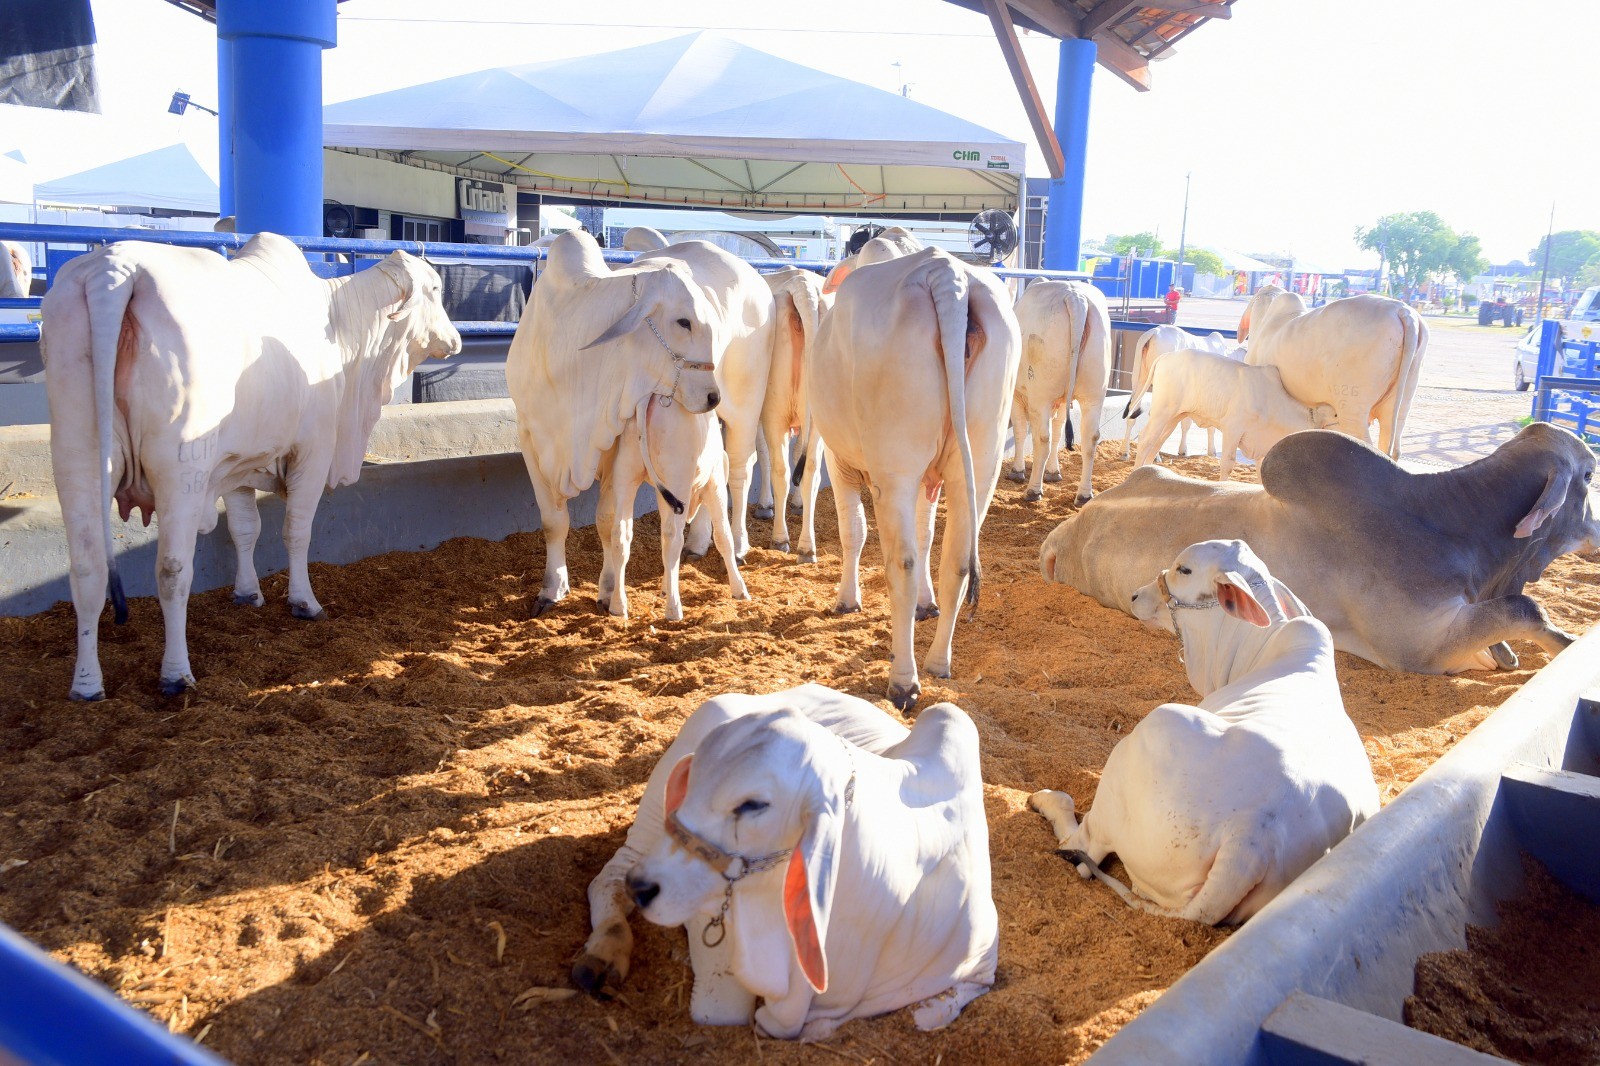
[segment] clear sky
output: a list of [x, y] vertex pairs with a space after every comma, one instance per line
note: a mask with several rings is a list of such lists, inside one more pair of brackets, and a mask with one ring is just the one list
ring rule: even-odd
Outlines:
[[[1204, 25], [1153, 68], [1154, 91], [1140, 94], [1106, 71], [1095, 74], [1087, 162], [1084, 237], [1156, 229], [1165, 243], [1178, 243], [1186, 174], [1192, 174], [1187, 240], [1245, 251], [1287, 253], [1325, 268], [1372, 265], [1376, 257], [1358, 250], [1352, 232], [1388, 212], [1433, 209], [1458, 231], [1477, 235], [1491, 261], [1525, 258], [1545, 231], [1554, 202], [1556, 229], [1600, 229], [1599, 149], [1587, 126], [1597, 97], [1593, 42], [1600, 41], [1600, 0], [1459, 0], [1447, 5], [1419, 0], [1237, 0], [1233, 19]], [[326, 53], [324, 97], [331, 102], [490, 67], [602, 52], [711, 26], [766, 52], [909, 96], [1028, 143], [1030, 173], [1043, 174], [1041, 158], [985, 18], [937, 0], [808, 0], [803, 4], [750, 3], [743, 0], [610, 0], [602, 4], [538, 4], [505, 0], [351, 0], [340, 5], [339, 48]], [[0, 151], [21, 146], [43, 179], [183, 139], [209, 164], [215, 155], [215, 120], [198, 111], [179, 118], [164, 111], [174, 89], [216, 103], [214, 30], [210, 25], [160, 0], [96, 0], [104, 116], [79, 116], [0, 106]], [[1024, 49], [1047, 104], [1055, 98], [1056, 43], [1025, 35]]]

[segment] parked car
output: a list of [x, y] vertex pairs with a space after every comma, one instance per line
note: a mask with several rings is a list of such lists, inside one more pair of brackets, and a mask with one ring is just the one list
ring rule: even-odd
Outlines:
[[1513, 383], [1516, 391], [1527, 391], [1536, 379], [1541, 327], [1541, 323], [1535, 322], [1515, 344], [1515, 357], [1513, 375]]

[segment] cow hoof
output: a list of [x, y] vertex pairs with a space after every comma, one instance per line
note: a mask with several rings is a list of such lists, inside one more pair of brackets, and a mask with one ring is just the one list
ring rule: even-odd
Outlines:
[[804, 510], [803, 503], [790, 503], [788, 506], [788, 514], [794, 517], [802, 517]]
[[686, 545], [682, 552], [682, 558], [686, 560], [697, 560], [705, 557], [709, 550], [709, 548], [702, 550], [694, 550]]
[[615, 966], [592, 954], [584, 954], [574, 965], [571, 972], [572, 980], [580, 989], [593, 996], [601, 996], [608, 985], [615, 986], [620, 985], [622, 978]]
[[167, 697], [174, 697], [182, 694], [195, 686], [194, 678], [190, 677], [182, 677], [174, 679], [161, 679], [159, 685], [160, 694]]
[[937, 604], [930, 604], [926, 605], [918, 605], [915, 612], [915, 618], [917, 622], [939, 617], [940, 612]]
[[1062, 476], [1060, 472], [1047, 470], [1043, 477], [1044, 481], [1050, 483], [1057, 483], [1062, 480]]
[[1008, 480], [1016, 482], [1023, 482], [1027, 480], [1027, 476], [1025, 470], [1016, 470], [1014, 469], [1007, 472], [1006, 476]]
[[1507, 643], [1500, 642], [1488, 648], [1499, 668], [1508, 670], [1516, 669], [1519, 664], [1518, 656], [1512, 651]]
[[1075, 505], [1080, 507], [1088, 503], [1092, 498], [1092, 493], [1087, 495], [1077, 495], [1075, 498]]
[[105, 699], [105, 691], [101, 689], [89, 694], [81, 693], [75, 690], [69, 692], [69, 700], [76, 702], [97, 702]]
[[752, 508], [751, 515], [758, 520], [771, 520], [774, 516], [774, 508], [770, 506], [758, 506]]
[[234, 605], [241, 606], [260, 607], [264, 606], [264, 598], [262, 594], [258, 592], [254, 594], [235, 593], [233, 597]]
[[309, 621], [321, 621], [326, 619], [326, 613], [324, 609], [319, 608], [312, 610], [309, 605], [301, 603], [291, 604], [291, 614], [297, 618]]
[[853, 604], [848, 604], [841, 602], [832, 607], [833, 613], [837, 615], [845, 615], [859, 612], [861, 608], [859, 603]]
[[781, 543], [775, 543], [771, 545], [772, 550], [784, 553], [790, 553], [790, 545], [787, 541]]
[[814, 564], [816, 561], [816, 555], [815, 551], [809, 551], [801, 550], [798, 554], [798, 562], [806, 564]]
[[549, 598], [541, 594], [535, 600], [530, 610], [530, 618], [537, 618], [543, 615], [550, 607], [554, 606], [557, 601]]
[[1024, 502], [1035, 502], [1042, 499], [1042, 490], [1030, 488], [1024, 492], [1023, 497]]
[[747, 552], [744, 554], [735, 554], [735, 563], [739, 566], [745, 566], [747, 563]]
[[887, 697], [893, 706], [902, 713], [909, 712], [916, 704], [920, 695], [920, 687], [918, 683], [914, 682], [907, 686], [902, 686], [892, 683], [888, 686]]

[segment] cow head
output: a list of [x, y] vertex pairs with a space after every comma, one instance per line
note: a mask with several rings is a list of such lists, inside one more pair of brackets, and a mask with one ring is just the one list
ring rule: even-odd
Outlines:
[[1506, 447], [1516, 453], [1513, 461], [1520, 469], [1519, 483], [1544, 475], [1541, 489], [1531, 506], [1517, 521], [1512, 538], [1542, 541], [1540, 570], [1557, 556], [1573, 551], [1591, 554], [1600, 551], [1600, 523], [1596, 517], [1590, 493], [1596, 462], [1594, 454], [1573, 432], [1547, 423], [1535, 423], [1523, 429]]
[[721, 315], [696, 283], [688, 265], [669, 259], [649, 260], [649, 268], [619, 273], [605, 282], [610, 286], [625, 287], [630, 301], [620, 315], [596, 338], [583, 346], [583, 350], [599, 348], [627, 338], [633, 346], [629, 352], [630, 362], [653, 378], [651, 391], [671, 396], [692, 413], [713, 410], [721, 400], [714, 374], [717, 356], [727, 347]]
[[423, 359], [451, 356], [461, 351], [461, 336], [444, 311], [442, 300], [442, 285], [438, 274], [431, 265], [403, 251], [396, 251], [376, 265], [375, 269], [381, 270], [398, 288], [398, 297], [387, 307], [387, 319], [395, 324], [400, 336], [391, 332], [390, 337], [404, 346], [404, 370], [396, 373], [396, 380], [411, 372]]
[[[697, 751], [672, 769], [666, 791], [666, 814], [686, 831], [676, 837], [671, 831], [626, 875], [630, 895], [650, 921], [669, 926], [722, 914], [733, 940], [734, 966], [751, 990], [769, 996], [788, 989], [791, 959], [814, 990], [824, 991], [828, 982], [824, 947], [839, 872], [838, 853], [854, 773], [850, 753], [838, 738], [791, 709], [736, 718], [708, 732]], [[713, 864], [733, 859], [720, 873]], [[781, 929], [775, 920], [781, 908]]]

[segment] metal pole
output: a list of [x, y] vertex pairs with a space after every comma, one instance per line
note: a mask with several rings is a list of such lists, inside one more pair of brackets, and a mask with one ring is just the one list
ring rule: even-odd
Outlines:
[[1180, 240], [1176, 272], [1177, 276], [1172, 284], [1177, 285], [1182, 279], [1182, 268], [1185, 262], [1186, 246], [1186, 229], [1192, 172], [1186, 172], [1185, 185], [1185, 192], [1180, 233]]
[[1553, 231], [1553, 221], [1555, 206], [1553, 201], [1548, 225], [1539, 285], [1539, 293], [1535, 318], [1536, 322], [1542, 320], [1543, 314], [1546, 278], [1551, 250]]
[[1046, 268], [1076, 270], [1080, 251], [1090, 93], [1097, 48], [1093, 40], [1067, 39], [1060, 43], [1055, 128], [1063, 150], [1065, 167], [1063, 177], [1050, 181], [1043, 258]]

